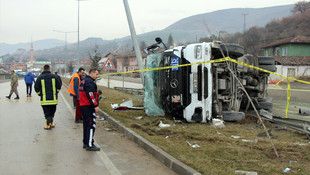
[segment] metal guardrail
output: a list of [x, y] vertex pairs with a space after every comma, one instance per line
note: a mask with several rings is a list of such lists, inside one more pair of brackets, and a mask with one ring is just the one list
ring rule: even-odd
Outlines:
[[144, 90], [142, 89], [129, 88], [115, 87], [114, 88], [114, 89], [120, 91], [124, 91], [126, 93], [137, 95], [144, 95]]
[[297, 119], [285, 118], [274, 116], [273, 115], [273, 119], [270, 121], [276, 124], [283, 125], [288, 127], [292, 129], [303, 133], [306, 134], [309, 139], [310, 139], [310, 123], [309, 121], [301, 120]]
[[[0, 80], [11, 79], [11, 74], [0, 74]], [[24, 78], [24, 75], [21, 75], [17, 74], [18, 76], [18, 78]]]

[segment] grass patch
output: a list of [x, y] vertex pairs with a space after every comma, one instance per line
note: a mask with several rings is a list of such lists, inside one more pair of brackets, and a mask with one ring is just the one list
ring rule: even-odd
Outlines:
[[[236, 123], [225, 123], [226, 127], [222, 129], [217, 129], [208, 124], [190, 123], [176, 124], [176, 126], [167, 128], [159, 128], [158, 126], [160, 119], [165, 123], [173, 123], [172, 117], [147, 117], [143, 111], [114, 112], [111, 107], [111, 103], [115, 103], [119, 104], [132, 98], [134, 105], [142, 105], [143, 101], [139, 97], [103, 87], [99, 87], [103, 92], [105, 99], [100, 102], [100, 108], [117, 120], [154, 144], [169, 154], [203, 174], [234, 174], [235, 170], [255, 171], [259, 174], [268, 174], [278, 175], [283, 174], [283, 170], [288, 167], [292, 169], [290, 174], [310, 174], [310, 146], [309, 141], [305, 135], [289, 130], [275, 130], [271, 133], [279, 137], [272, 140], [280, 156], [279, 158], [276, 157], [268, 139], [257, 137], [258, 134], [264, 131], [257, 122], [256, 118], [247, 115], [246, 119]], [[192, 148], [186, 143], [187, 141], [194, 142], [198, 144], [201, 148]], [[257, 139], [258, 143], [252, 143], [242, 142], [242, 139], [252, 140]], [[268, 129], [275, 128], [272, 124], [266, 122]], [[295, 143], [307, 143], [307, 146], [300, 146]], [[240, 139], [233, 139], [231, 135], [240, 136]], [[141, 120], [134, 119], [135, 116], [143, 116]]]

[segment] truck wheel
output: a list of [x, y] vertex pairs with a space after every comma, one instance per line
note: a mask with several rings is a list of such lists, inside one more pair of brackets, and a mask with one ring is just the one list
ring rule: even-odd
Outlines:
[[259, 65], [275, 65], [275, 58], [272, 57], [258, 56], [258, 61]]
[[272, 110], [272, 106], [273, 106], [272, 102], [264, 101], [260, 102], [258, 102], [258, 104], [257, 108], [259, 109]]
[[[264, 69], [271, 72], [276, 72], [276, 66], [274, 65], [259, 65], [259, 68]], [[260, 71], [260, 73], [265, 73], [267, 72]]]
[[230, 122], [234, 122], [239, 121], [245, 118], [245, 113], [243, 112], [227, 111], [222, 111], [223, 119], [225, 121]]
[[[225, 44], [221, 44], [221, 48], [222, 48], [225, 55], [226, 56], [229, 56], [233, 58], [237, 58], [243, 56], [244, 54], [244, 48], [241, 46], [237, 44], [227, 43], [223, 43]], [[227, 54], [228, 51], [228, 55]]]

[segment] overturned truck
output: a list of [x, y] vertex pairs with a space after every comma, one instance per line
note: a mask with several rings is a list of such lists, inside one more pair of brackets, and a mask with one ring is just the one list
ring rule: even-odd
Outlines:
[[[244, 88], [257, 108], [268, 110], [272, 110], [272, 102], [267, 96], [268, 76], [270, 74], [253, 68], [227, 61], [211, 63], [194, 64], [219, 59], [225, 57], [229, 57], [238, 61], [273, 72], [277, 71], [276, 70], [274, 58], [268, 57], [258, 57], [248, 54], [244, 54], [244, 49], [241, 45], [227, 43], [215, 42], [209, 43], [198, 43], [185, 46], [180, 46], [157, 53], [149, 55], [146, 60], [146, 68], [155, 68], [184, 65], [184, 67], [175, 67], [146, 72], [144, 80], [144, 88], [145, 92], [144, 103], [147, 115], [161, 115], [168, 114], [174, 117], [183, 118], [190, 122], [200, 122], [205, 123], [215, 118], [221, 118], [226, 121], [237, 121], [243, 119], [245, 115], [244, 111], [251, 109], [250, 101], [245, 94]], [[147, 49], [151, 51], [157, 48], [153, 45]]]

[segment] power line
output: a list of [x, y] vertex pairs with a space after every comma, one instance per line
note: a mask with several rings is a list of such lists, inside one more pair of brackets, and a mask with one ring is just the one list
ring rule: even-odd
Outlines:
[[243, 34], [246, 30], [246, 16], [250, 14], [247, 13], [245, 14], [246, 13], [242, 14], [240, 14], [244, 16], [244, 20], [243, 29]]

